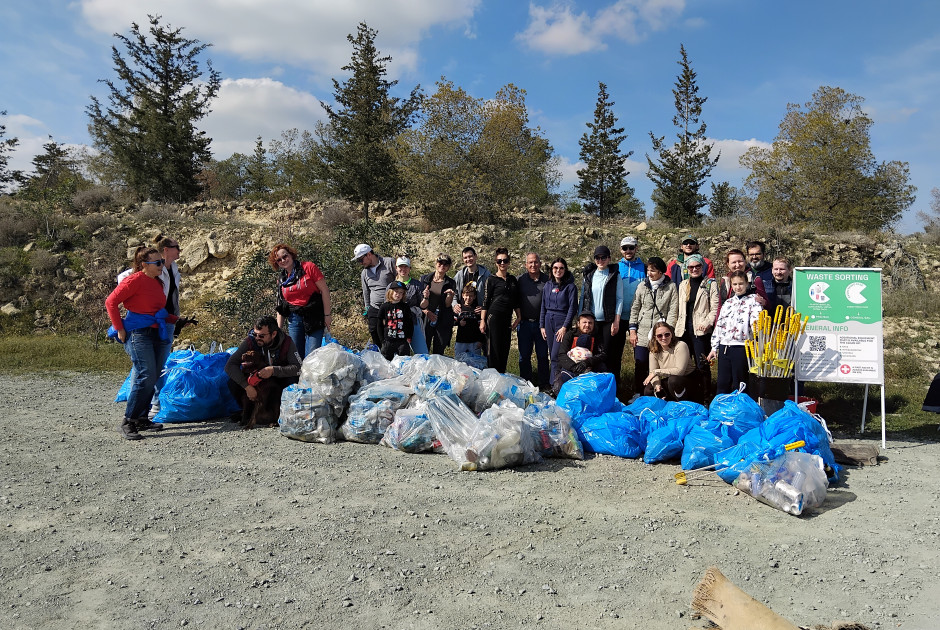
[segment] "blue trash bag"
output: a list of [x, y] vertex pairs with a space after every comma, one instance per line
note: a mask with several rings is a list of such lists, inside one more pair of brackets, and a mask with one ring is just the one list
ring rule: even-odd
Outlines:
[[842, 468], [836, 463], [829, 444], [829, 437], [826, 430], [815, 418], [792, 401], [785, 401], [784, 407], [773, 414], [763, 423], [740, 438], [739, 442], [744, 442], [779, 447], [801, 440], [806, 444], [797, 451], [815, 454], [821, 457], [828, 471], [832, 471], [829, 480], [832, 484], [838, 480]]
[[659, 412], [666, 407], [666, 401], [654, 396], [639, 396], [628, 405], [623, 406], [624, 411], [631, 413], [639, 417], [643, 411], [648, 409], [655, 412]]
[[572, 425], [587, 452], [613, 455], [626, 458], [637, 458], [642, 455], [644, 438], [641, 429], [639, 419], [633, 414], [616, 411], [588, 417], [582, 417], [581, 421], [573, 420]]
[[[166, 381], [166, 370], [182, 360], [191, 356], [194, 351], [190, 350], [177, 350], [169, 354], [158, 381], [158, 388], [162, 388]], [[132, 370], [118, 391], [114, 402], [125, 402], [130, 394], [132, 384], [131, 380]]]
[[159, 394], [161, 408], [154, 421], [164, 423], [196, 421], [219, 417], [227, 416], [239, 410], [239, 405], [227, 388], [228, 376], [224, 371], [224, 367], [230, 355], [226, 352], [203, 355], [197, 352], [192, 352], [191, 356], [168, 368], [166, 383]]
[[557, 398], [557, 404], [565, 409], [575, 423], [580, 416], [586, 418], [614, 411], [621, 412], [622, 406], [616, 396], [616, 384], [612, 373], [587, 373], [570, 380], [562, 385]]
[[732, 439], [732, 445], [736, 443], [742, 435], [761, 424], [767, 418], [760, 406], [750, 396], [739, 390], [734, 392], [717, 396], [711, 401], [708, 418], [709, 424], [716, 423], [721, 423], [728, 427], [728, 434]]
[[644, 457], [644, 462], [648, 464], [663, 462], [678, 457], [682, 454], [684, 441], [691, 428], [699, 425], [707, 420], [707, 409], [698, 403], [684, 401], [667, 403], [660, 413], [664, 419], [664, 423], [648, 433]]
[[731, 426], [723, 423], [714, 423], [710, 421], [704, 425], [694, 425], [689, 431], [684, 440], [681, 459], [682, 470], [689, 470], [714, 465], [716, 454], [735, 445], [736, 440], [730, 436]]

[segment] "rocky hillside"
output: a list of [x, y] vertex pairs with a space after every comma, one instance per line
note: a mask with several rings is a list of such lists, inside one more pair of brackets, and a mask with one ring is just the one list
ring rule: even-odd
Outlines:
[[[181, 301], [185, 312], [195, 311], [201, 321], [214, 322], [214, 314], [206, 308], [207, 301], [225, 295], [228, 282], [243, 272], [253, 254], [282, 240], [289, 242], [313, 241], [334, 247], [354, 246], [338, 242], [334, 227], [361, 219], [359, 210], [342, 202], [305, 200], [297, 202], [202, 202], [179, 206], [138, 205], [82, 216], [52, 215], [37, 219], [9, 201], [0, 205], [0, 322], [4, 329], [40, 331], [65, 327], [64, 317], [87, 318], [92, 326], [103, 323], [94, 314], [138, 245], [162, 233], [176, 237], [183, 247], [179, 266], [184, 277]], [[374, 203], [369, 214], [379, 225], [393, 225], [404, 230], [404, 236], [387, 255], [410, 254], [415, 274], [430, 271], [437, 252], [446, 252], [459, 261], [461, 248], [471, 244], [478, 249], [481, 262], [491, 266], [492, 249], [507, 246], [514, 257], [514, 271], [522, 272], [521, 259], [527, 251], [537, 251], [546, 264], [556, 256], [566, 257], [572, 270], [589, 261], [596, 244], [608, 244], [615, 253], [621, 237], [631, 233], [640, 240], [640, 256], [671, 258], [688, 229], [668, 229], [654, 222], [598, 224], [597, 219], [531, 207], [517, 208], [498, 217], [498, 224], [469, 224], [428, 232], [418, 208]], [[702, 244], [702, 250], [720, 266], [724, 251], [752, 238], [765, 240], [771, 253], [790, 255], [798, 265], [884, 268], [886, 291], [905, 290], [905, 294], [922, 295], [925, 309], [940, 285], [940, 248], [916, 237], [901, 237], [892, 233], [868, 235], [854, 233], [822, 234], [741, 220], [717, 222], [692, 230]], [[217, 336], [225, 333], [208, 326], [201, 333]], [[354, 313], [354, 286], [346, 302]]]

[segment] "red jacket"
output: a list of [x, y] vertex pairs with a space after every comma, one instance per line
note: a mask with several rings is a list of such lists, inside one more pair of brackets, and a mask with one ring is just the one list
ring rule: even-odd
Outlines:
[[[123, 330], [123, 324], [119, 307], [122, 303], [128, 311], [142, 314], [153, 315], [161, 309], [165, 308], [167, 299], [160, 281], [150, 277], [141, 271], [132, 274], [124, 279], [106, 298], [105, 305], [111, 323], [115, 330]], [[179, 318], [174, 315], [167, 315], [167, 323], [175, 323]]]

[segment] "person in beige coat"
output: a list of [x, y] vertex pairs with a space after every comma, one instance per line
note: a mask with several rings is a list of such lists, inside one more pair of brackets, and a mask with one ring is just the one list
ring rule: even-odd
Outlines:
[[689, 349], [683, 341], [677, 339], [673, 328], [667, 322], [657, 322], [652, 329], [653, 336], [649, 345], [650, 359], [650, 371], [644, 382], [645, 386], [644, 395], [655, 396], [670, 401], [684, 401], [703, 402], [701, 379], [690, 356]]
[[675, 332], [676, 336], [685, 342], [691, 352], [695, 366], [707, 376], [706, 386], [710, 392], [711, 374], [710, 367], [706, 358], [711, 349], [711, 336], [717, 316], [719, 304], [718, 283], [714, 279], [706, 277], [704, 273], [705, 264], [701, 256], [696, 253], [685, 258], [689, 277], [680, 284], [678, 291], [679, 314]]
[[644, 382], [649, 374], [649, 345], [653, 324], [659, 321], [666, 321], [672, 326], [676, 326], [678, 315], [678, 292], [676, 287], [665, 274], [666, 265], [662, 258], [652, 257], [647, 260], [647, 278], [638, 284], [630, 315], [630, 342], [634, 349], [635, 366], [634, 379], [634, 393], [642, 394], [645, 386]]

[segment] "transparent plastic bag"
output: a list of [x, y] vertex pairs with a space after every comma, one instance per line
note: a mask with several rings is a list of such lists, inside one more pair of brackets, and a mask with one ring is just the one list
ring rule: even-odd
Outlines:
[[363, 350], [359, 354], [362, 364], [360, 379], [364, 383], [370, 383], [385, 379], [390, 379], [396, 377], [399, 373], [393, 366], [391, 362], [385, 359], [381, 353], [369, 350]]
[[822, 458], [813, 454], [791, 451], [768, 462], [753, 462], [747, 471], [741, 472], [734, 482], [735, 487], [764, 503], [789, 514], [798, 515], [809, 509], [820, 507], [826, 499], [828, 483]]
[[396, 410], [393, 422], [387, 429], [379, 444], [398, 450], [410, 453], [433, 452], [444, 452], [440, 441], [436, 438], [433, 427], [426, 411], [426, 405], [421, 401], [417, 406]]
[[357, 388], [363, 363], [359, 356], [342, 348], [339, 344], [331, 343], [310, 352], [304, 360], [301, 369], [299, 383], [301, 387], [318, 388], [333, 409], [334, 423], [337, 427], [346, 407], [349, 396]]
[[547, 395], [536, 395], [524, 411], [523, 419], [529, 426], [541, 455], [548, 458], [567, 458], [584, 460], [584, 450], [575, 430], [571, 427], [571, 419], [567, 412]]
[[431, 355], [428, 359], [415, 366], [410, 366], [403, 372], [404, 376], [414, 383], [414, 389], [416, 394], [424, 400], [439, 395], [459, 395], [476, 376], [474, 370], [465, 364], [441, 355]]
[[346, 422], [340, 427], [346, 440], [374, 444], [379, 443], [388, 427], [392, 424], [397, 410], [407, 405], [414, 392], [402, 377], [374, 382], [365, 386], [350, 398]]
[[480, 370], [486, 369], [488, 366], [488, 358], [480, 354], [469, 352], [464, 352], [455, 356], [455, 360], [462, 362], [473, 368]]
[[455, 459], [461, 466], [461, 470], [484, 470], [518, 466], [541, 461], [541, 457], [529, 425], [523, 418], [525, 411], [508, 401], [504, 401], [487, 409], [476, 424], [461, 456]]
[[302, 441], [330, 444], [336, 440], [338, 422], [332, 406], [327, 399], [323, 386], [303, 387], [295, 384], [287, 387], [282, 393], [279, 420], [280, 433], [286, 437]]

